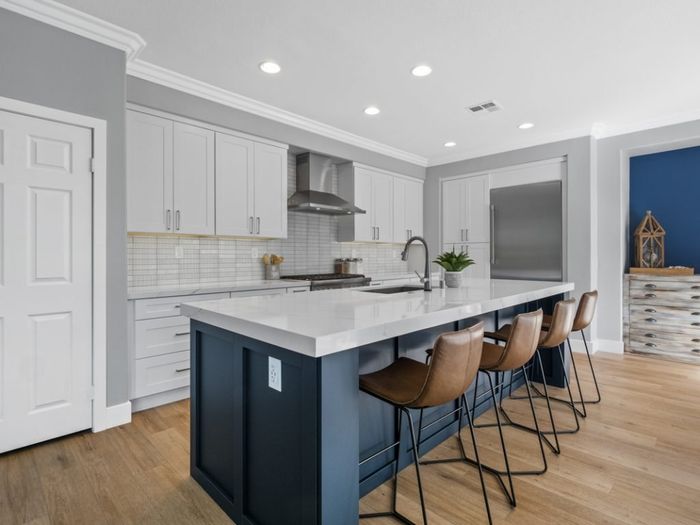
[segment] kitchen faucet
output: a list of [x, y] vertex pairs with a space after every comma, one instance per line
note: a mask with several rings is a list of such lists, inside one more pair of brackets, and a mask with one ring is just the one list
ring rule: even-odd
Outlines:
[[424, 246], [425, 250], [425, 268], [424, 277], [420, 280], [424, 285], [424, 291], [431, 291], [432, 289], [430, 277], [430, 261], [428, 247], [427, 243], [423, 237], [417, 236], [413, 236], [407, 241], [401, 254], [402, 261], [407, 261], [408, 255], [408, 249], [410, 245], [415, 241], [421, 242]]

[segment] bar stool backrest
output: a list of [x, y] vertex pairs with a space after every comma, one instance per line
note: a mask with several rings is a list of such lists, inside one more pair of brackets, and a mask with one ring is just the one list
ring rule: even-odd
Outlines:
[[503, 351], [503, 356], [501, 361], [498, 366], [498, 370], [512, 370], [517, 369], [525, 365], [532, 357], [537, 349], [541, 333], [541, 329], [543, 318], [543, 312], [541, 308], [536, 311], [517, 315], [513, 322], [509, 338]]
[[583, 293], [579, 301], [579, 304], [574, 321], [572, 329], [574, 331], [580, 331], [588, 327], [591, 323], [594, 316], [598, 298], [598, 294], [597, 290]]
[[441, 405], [459, 398], [467, 389], [477, 374], [481, 358], [484, 330], [484, 324], [481, 322], [471, 327], [463, 330], [443, 334], [438, 337], [433, 347], [433, 352], [424, 386], [413, 403], [409, 404], [410, 408], [423, 408]]
[[556, 302], [549, 329], [538, 345], [542, 348], [553, 348], [562, 344], [570, 334], [572, 329], [576, 310], [576, 303], [575, 299], [570, 299]]

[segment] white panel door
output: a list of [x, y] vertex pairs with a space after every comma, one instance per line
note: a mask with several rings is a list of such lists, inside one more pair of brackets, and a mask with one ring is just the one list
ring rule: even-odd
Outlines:
[[172, 231], [173, 225], [173, 121], [133, 111], [127, 111], [127, 230], [135, 232], [152, 232], [156, 233]]
[[355, 232], [352, 240], [359, 241], [370, 241], [375, 240], [375, 234], [376, 230], [373, 223], [372, 198], [373, 194], [372, 181], [372, 172], [363, 168], [355, 168], [354, 175], [354, 204], [367, 212], [364, 214], [357, 214], [353, 216]]
[[253, 195], [254, 189], [254, 145], [252, 141], [229, 135], [216, 133], [216, 235], [247, 236], [253, 235], [254, 227]]
[[255, 222], [255, 234], [265, 237], [287, 238], [287, 150], [282, 148], [260, 143], [254, 143], [254, 200]]
[[483, 176], [465, 178], [466, 190], [466, 208], [465, 241], [470, 242], [489, 242], [489, 190], [488, 175]]
[[455, 179], [442, 182], [442, 235], [443, 243], [459, 243], [464, 242], [465, 219], [464, 214], [466, 191], [463, 179]]
[[375, 172], [372, 175], [372, 187], [373, 209], [372, 207], [373, 224], [376, 228], [375, 240], [383, 242], [393, 242], [393, 208], [392, 204], [393, 196], [393, 177], [383, 173]]
[[181, 123], [174, 122], [174, 158], [173, 162], [174, 200], [174, 231], [178, 233], [207, 235], [215, 233], [215, 169], [214, 165], [215, 135], [213, 131]]
[[0, 111], [0, 334], [0, 453], [91, 427], [92, 311], [91, 221], [92, 177], [90, 170], [92, 143], [91, 130]]

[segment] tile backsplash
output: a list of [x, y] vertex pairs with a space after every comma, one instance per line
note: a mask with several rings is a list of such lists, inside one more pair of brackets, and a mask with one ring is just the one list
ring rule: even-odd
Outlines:
[[[337, 217], [332, 216], [288, 213], [288, 238], [271, 240], [163, 235], [128, 235], [128, 283], [130, 287], [184, 285], [255, 280], [264, 278], [264, 270], [260, 259], [264, 253], [275, 253], [285, 257], [281, 274], [320, 273], [332, 272], [334, 259], [341, 257], [361, 257], [364, 261], [364, 271], [367, 275], [408, 271], [407, 263], [401, 261], [399, 254], [401, 246], [386, 244], [341, 243], [337, 241]], [[289, 155], [288, 194], [292, 194], [296, 187], [295, 156]]]

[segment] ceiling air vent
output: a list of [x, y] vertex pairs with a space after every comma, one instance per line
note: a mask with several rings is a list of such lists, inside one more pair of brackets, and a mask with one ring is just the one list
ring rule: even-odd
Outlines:
[[495, 101], [491, 100], [492, 101], [487, 101], [479, 104], [473, 105], [468, 107], [468, 110], [473, 113], [488, 112], [493, 112], [501, 110], [502, 106]]

